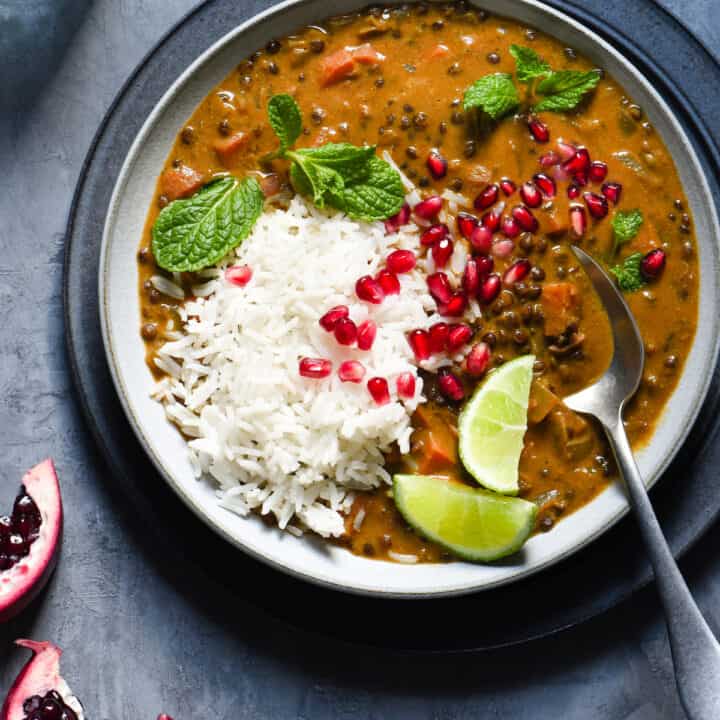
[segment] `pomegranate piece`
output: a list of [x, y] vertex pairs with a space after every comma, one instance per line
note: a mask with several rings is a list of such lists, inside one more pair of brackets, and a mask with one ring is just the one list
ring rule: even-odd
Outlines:
[[643, 277], [648, 281], [656, 279], [662, 274], [666, 263], [666, 252], [659, 248], [656, 248], [645, 255], [640, 264], [640, 271]]
[[440, 392], [447, 398], [453, 401], [458, 402], [464, 398], [465, 393], [462, 384], [456, 375], [444, 368], [439, 371], [437, 381]]
[[489, 252], [492, 245], [492, 241], [493, 233], [489, 228], [479, 224], [473, 231], [470, 237], [470, 242], [472, 246], [477, 252], [485, 254]]
[[341, 381], [344, 382], [361, 383], [366, 373], [365, 367], [359, 361], [353, 360], [349, 360], [341, 363], [341, 364], [338, 370], [338, 375]]
[[440, 196], [435, 195], [427, 198], [414, 206], [413, 213], [418, 217], [424, 220], [431, 220], [439, 213], [442, 208], [443, 202]]
[[492, 303], [497, 297], [500, 292], [502, 284], [500, 276], [496, 273], [491, 273], [481, 283], [477, 296], [479, 302], [486, 305]]
[[396, 386], [398, 394], [401, 398], [411, 399], [415, 397], [416, 382], [415, 375], [411, 372], [407, 371], [400, 374], [396, 380]]
[[525, 258], [518, 260], [514, 263], [504, 272], [502, 280], [505, 286], [511, 286], [523, 280], [527, 276], [531, 269], [531, 262]]
[[358, 326], [357, 333], [357, 345], [360, 350], [369, 350], [373, 345], [377, 332], [377, 326], [375, 322], [371, 320], [366, 320]]
[[374, 377], [368, 380], [367, 387], [369, 392], [377, 405], [384, 405], [390, 402], [389, 387], [386, 378]]
[[542, 167], [548, 168], [560, 164], [561, 160], [560, 156], [554, 151], [549, 151], [543, 155], [539, 158], [539, 162]]
[[587, 224], [587, 220], [585, 211], [583, 207], [579, 205], [572, 205], [569, 210], [570, 224], [572, 233], [577, 239], [583, 236], [585, 232]]
[[416, 255], [410, 250], [397, 250], [390, 253], [386, 260], [386, 264], [389, 271], [396, 274], [401, 274], [409, 272], [414, 269], [416, 262]]
[[607, 199], [615, 205], [619, 202], [622, 190], [622, 186], [620, 183], [612, 182], [602, 184], [601, 192]]
[[465, 361], [465, 369], [471, 376], [478, 377], [484, 375], [488, 367], [491, 355], [490, 347], [486, 343], [482, 342], [473, 346]]
[[476, 256], [475, 259], [477, 266], [479, 275], [482, 281], [488, 274], [492, 272], [494, 267], [494, 262], [493, 258], [487, 255], [482, 255], [480, 256]]
[[589, 180], [589, 171], [585, 170], [574, 173], [573, 178], [574, 182], [580, 187], [584, 187], [588, 184]]
[[335, 338], [339, 344], [347, 346], [354, 344], [357, 338], [357, 326], [350, 318], [340, 318], [335, 325], [334, 330]]
[[491, 251], [494, 256], [500, 258], [505, 258], [511, 255], [515, 247], [515, 241], [511, 239], [497, 240], [492, 246]]
[[384, 293], [382, 288], [378, 282], [369, 274], [358, 279], [355, 289], [358, 298], [372, 304], [381, 304], [384, 298]]
[[386, 234], [391, 234], [395, 233], [402, 227], [408, 223], [410, 218], [410, 207], [406, 202], [397, 214], [385, 220], [385, 224]]
[[495, 209], [484, 214], [481, 219], [482, 226], [493, 232], [497, 231], [500, 226], [502, 217], [502, 211], [498, 208]]
[[457, 215], [457, 221], [456, 219], [458, 230], [465, 239], [470, 240], [472, 234], [474, 230], [478, 225], [479, 221], [477, 217], [471, 214], [462, 212]]
[[507, 178], [502, 178], [500, 182], [500, 186], [504, 194], [509, 197], [511, 195], [516, 191], [516, 185], [511, 179]]
[[429, 292], [434, 299], [439, 303], [445, 303], [449, 301], [452, 294], [452, 290], [447, 275], [443, 272], [437, 272], [428, 276], [426, 280]]
[[387, 269], [381, 269], [376, 276], [376, 279], [381, 289], [385, 296], [400, 294], [400, 284], [396, 275]]
[[491, 184], [487, 186], [479, 193], [474, 202], [474, 207], [478, 210], [484, 210], [495, 204], [498, 200], [500, 187], [496, 184]]
[[583, 196], [589, 212], [592, 217], [596, 219], [603, 219], [608, 213], [608, 203], [606, 198], [602, 195], [590, 192], [586, 192]]
[[431, 355], [430, 344], [430, 337], [427, 331], [420, 329], [412, 330], [408, 335], [408, 342], [417, 360], [420, 361], [428, 359]]
[[12, 685], [0, 713], [1, 720], [84, 720], [84, 709], [60, 674], [60, 658], [62, 651], [52, 643], [21, 639], [16, 640], [16, 644], [31, 651], [33, 655], [23, 668]]
[[525, 205], [531, 208], [536, 208], [540, 206], [542, 202], [542, 196], [540, 191], [536, 185], [532, 182], [528, 181], [521, 186], [520, 192], [520, 196]]
[[439, 314], [444, 317], [461, 317], [467, 307], [467, 296], [462, 292], [455, 292], [446, 303], [439, 304], [438, 309]]
[[329, 332], [333, 331], [338, 321], [349, 316], [349, 308], [345, 305], [339, 305], [332, 308], [323, 315], [319, 320], [319, 325]]
[[299, 364], [299, 374], [304, 377], [315, 379], [320, 379], [328, 377], [331, 373], [332, 369], [332, 364], [329, 360], [321, 358], [313, 358], [305, 357], [300, 359]]
[[428, 156], [426, 164], [432, 176], [435, 180], [439, 180], [445, 177], [447, 173], [448, 167], [447, 160], [436, 150], [432, 150]]
[[423, 246], [432, 246], [449, 235], [449, 228], [444, 224], [436, 224], [424, 231], [420, 238], [420, 241]]
[[463, 288], [468, 295], [473, 295], [477, 292], [480, 277], [476, 260], [471, 257], [467, 261], [462, 280], [462, 284]]
[[588, 173], [591, 163], [589, 151], [585, 147], [581, 146], [576, 148], [573, 155], [563, 163], [563, 169], [570, 174], [583, 173]]
[[507, 216], [502, 219], [501, 229], [502, 233], [507, 237], [512, 239], [518, 236], [521, 232], [521, 228], [518, 222], [514, 217]]
[[522, 230], [533, 233], [537, 231], [539, 227], [538, 221], [529, 209], [525, 206], [517, 205], [512, 210], [512, 217], [515, 219]]
[[247, 265], [240, 266], [233, 266], [226, 269], [224, 275], [226, 280], [230, 283], [239, 287], [243, 287], [248, 284], [252, 277], [252, 269]]
[[557, 144], [558, 152], [560, 159], [563, 163], [568, 161], [574, 157], [577, 151], [575, 146], [562, 140], [558, 140]]
[[555, 180], [546, 174], [542, 173], [538, 173], [534, 175], [533, 180], [535, 184], [540, 190], [545, 197], [552, 198], [556, 196], [557, 189]]
[[550, 138], [549, 128], [542, 122], [539, 119], [531, 117], [528, 122], [528, 128], [535, 141], [539, 143], [547, 143]]
[[468, 342], [472, 337], [472, 329], [467, 324], [461, 323], [449, 325], [446, 347], [449, 353], [453, 353]]
[[452, 241], [449, 237], [446, 237], [434, 244], [431, 249], [431, 253], [436, 266], [440, 268], [444, 268], [452, 255], [454, 249], [454, 245]]
[[603, 182], [607, 176], [608, 171], [608, 167], [606, 163], [601, 161], [593, 161], [590, 166], [588, 171], [589, 179], [593, 182]]
[[27, 472], [22, 479], [19, 493], [16, 498], [11, 515], [0, 518], [0, 623], [9, 620], [28, 605], [42, 589], [55, 568], [62, 536], [63, 512], [59, 484], [52, 460], [47, 459]]
[[428, 329], [430, 349], [432, 353], [438, 353], [444, 351], [446, 348], [449, 331], [449, 325], [444, 322], [436, 322]]
[[580, 196], [581, 192], [581, 188], [575, 184], [570, 184], [567, 189], [567, 195], [569, 199], [576, 199]]

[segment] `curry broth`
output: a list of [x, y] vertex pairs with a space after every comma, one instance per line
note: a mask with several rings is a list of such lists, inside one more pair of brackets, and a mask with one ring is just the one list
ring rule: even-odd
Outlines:
[[[525, 117], [506, 119], [489, 133], [479, 135], [462, 112], [461, 99], [467, 86], [486, 73], [515, 71], [508, 49], [512, 43], [531, 46], [555, 69], [589, 70], [593, 65], [552, 38], [517, 23], [460, 5], [404, 5], [387, 11], [373, 10], [334, 19], [272, 43], [243, 62], [202, 101], [178, 136], [161, 175], [138, 255], [143, 337], [150, 369], [158, 374], [152, 360], [166, 330], [178, 327], [173, 300], [154, 290], [149, 277], [160, 272], [150, 252], [152, 224], [176, 191], [167, 172], [190, 170], [199, 184], [224, 171], [241, 176], [262, 170], [261, 183], [269, 195], [288, 185], [284, 160], [262, 165], [262, 157], [278, 146], [267, 120], [266, 105], [272, 94], [291, 93], [302, 110], [305, 123], [299, 147], [332, 142], [371, 143], [390, 153], [406, 174], [428, 193], [451, 189], [472, 198], [489, 183], [508, 176], [519, 185], [539, 170], [538, 159], [559, 138], [588, 147], [592, 157], [608, 163], [608, 179], [623, 184], [619, 209], [641, 208], [645, 218], [643, 229], [627, 248], [634, 253], [661, 247], [667, 254], [667, 265], [660, 279], [627, 297], [647, 347], [643, 385], [626, 413], [626, 426], [634, 448], [647, 441], [681, 371], [696, 329], [698, 274], [691, 217], [671, 156], [641, 111], [612, 78], [604, 74], [595, 92], [573, 113], [539, 115], [553, 134], [550, 145], [536, 144], [529, 134]], [[548, 530], [558, 518], [579, 508], [605, 488], [614, 475], [608, 447], [598, 427], [555, 405], [537, 423], [532, 420], [533, 407], [547, 410], [547, 392], [562, 397], [590, 384], [608, 366], [613, 346], [607, 318], [586, 277], [580, 270], [557, 218], [567, 218], [569, 203], [561, 188], [550, 209], [535, 209], [541, 232], [517, 245], [513, 257], [495, 262], [498, 273], [519, 257], [529, 257], [534, 269], [522, 293], [505, 290], [486, 311], [475, 335], [492, 346], [495, 365], [531, 351], [537, 358], [530, 422], [520, 465], [521, 495], [540, 504], [538, 530]], [[442, 550], [409, 530], [395, 507], [387, 487], [358, 497], [346, 523], [347, 535], [341, 540], [357, 553], [384, 559], [395, 553], [416, 555], [422, 562], [447, 559]], [[553, 282], [574, 284], [582, 301], [573, 332], [562, 348], [543, 331], [543, 289]], [[414, 417], [413, 451], [408, 458], [389, 458], [389, 464], [406, 471], [416, 469], [432, 430], [454, 432], [457, 409], [443, 399], [429, 378], [427, 418]], [[322, 60], [336, 50], [366, 43], [386, 57], [382, 62], [360, 67], [350, 79], [321, 88], [319, 76]], [[597, 257], [608, 258], [613, 241], [609, 218], [592, 222], [580, 245]], [[436, 182], [424, 164], [431, 149], [438, 149], [449, 162], [448, 176]], [[468, 481], [458, 463], [431, 470], [455, 482]], [[358, 531], [354, 528], [358, 512], [364, 514]]]

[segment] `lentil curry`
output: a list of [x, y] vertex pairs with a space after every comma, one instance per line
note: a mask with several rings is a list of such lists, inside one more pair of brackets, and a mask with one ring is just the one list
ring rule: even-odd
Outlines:
[[[558, 399], [592, 383], [607, 367], [612, 350], [609, 326], [603, 310], [569, 248], [571, 240], [610, 265], [634, 253], [644, 256], [646, 284], [626, 296], [646, 343], [646, 365], [641, 388], [626, 413], [625, 423], [634, 448], [646, 441], [675, 386], [695, 333], [698, 289], [692, 221], [671, 156], [649, 122], [616, 81], [602, 72], [596, 88], [571, 112], [516, 113], [486, 131], [463, 109], [462, 96], [471, 83], [490, 72], [513, 73], [512, 44], [530, 47], [555, 69], [590, 70], [592, 65], [572, 49], [531, 28], [459, 3], [374, 8], [299, 30], [295, 35], [272, 41], [246, 59], [204, 99], [178, 135], [159, 181], [138, 256], [143, 336], [150, 368], [169, 322], [177, 321], [173, 300], [154, 287], [149, 278], [159, 273], [151, 251], [151, 229], [160, 209], [176, 198], [190, 195], [217, 173], [255, 174], [267, 196], [288, 188], [287, 161], [263, 162], [278, 144], [267, 122], [266, 107], [271, 96], [286, 92], [296, 100], [306, 119], [298, 145], [312, 147], [329, 141], [374, 144], [386, 151], [427, 197], [448, 189], [476, 200], [477, 214], [457, 218], [456, 242], [478, 223], [478, 219], [498, 198], [516, 202], [519, 195], [538, 220], [538, 229], [518, 234], [511, 224], [500, 229], [515, 240], [508, 255], [495, 251], [495, 270], [502, 274], [513, 265], [524, 269], [520, 281], [502, 286], [471, 330], [490, 352], [491, 367], [531, 352], [536, 358], [524, 448], [520, 463], [520, 496], [538, 503], [537, 531], [548, 531], [558, 519], [593, 499], [613, 479], [614, 469], [604, 437], [596, 426], [565, 408]], [[428, 400], [415, 414], [411, 455], [388, 458], [388, 467], [467, 481], [456, 451], [457, 404], [442, 391], [436, 375], [424, 375]], [[448, 558], [440, 548], [417, 535], [401, 518], [387, 489], [357, 496], [342, 541], [355, 553], [386, 559], [390, 550], [433, 562]], [[616, 209], [640, 209], [644, 220], [640, 229], [613, 259], [617, 236], [610, 218]], [[556, 162], [566, 160], [567, 142], [589, 151], [594, 161], [565, 182]], [[550, 201], [534, 202], [548, 175], [558, 189]], [[587, 213], [574, 217], [570, 206], [586, 192]], [[459, 377], [468, 392], [478, 380], [467, 372]], [[365, 516], [359, 531], [353, 527], [358, 512]]]

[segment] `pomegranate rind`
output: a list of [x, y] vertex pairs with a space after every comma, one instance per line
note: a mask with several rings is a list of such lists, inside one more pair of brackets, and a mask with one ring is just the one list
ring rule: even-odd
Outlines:
[[63, 511], [59, 483], [52, 459], [46, 459], [27, 472], [22, 479], [23, 486], [38, 508], [42, 519], [38, 538], [31, 544], [29, 553], [11, 568], [0, 573], [0, 623], [8, 621], [22, 610], [40, 593], [55, 569], [62, 537]]

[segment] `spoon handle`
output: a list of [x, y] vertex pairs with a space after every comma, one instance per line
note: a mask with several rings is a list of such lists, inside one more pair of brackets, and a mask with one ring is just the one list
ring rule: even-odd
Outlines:
[[634, 459], [620, 415], [613, 426], [605, 426], [618, 465], [626, 485], [654, 572], [657, 588], [664, 607], [677, 684], [681, 700], [689, 720], [717, 720], [720, 716], [720, 646], [695, 603], [666, 542]]

